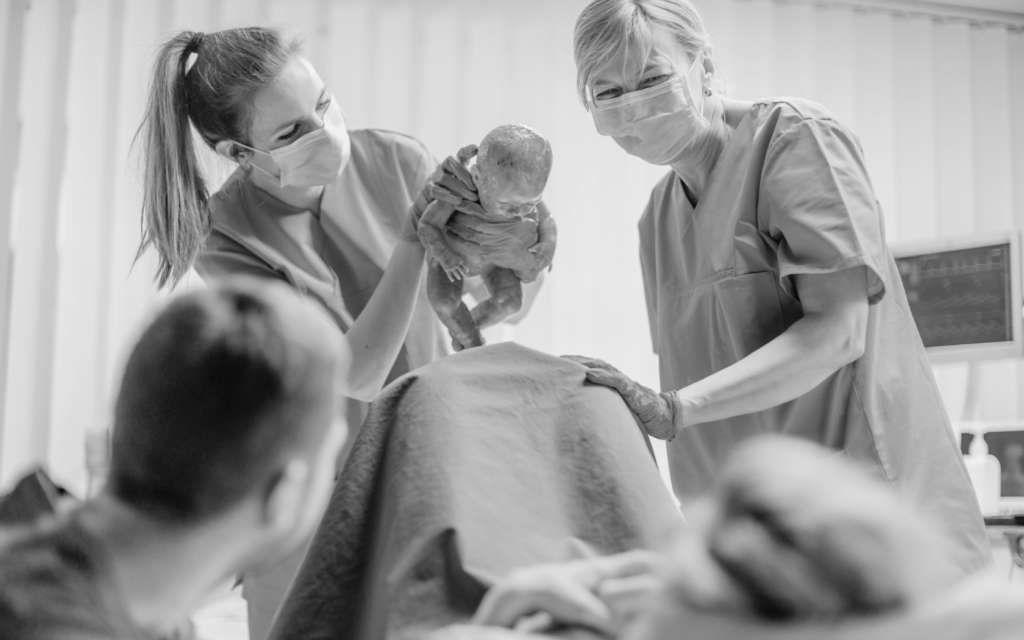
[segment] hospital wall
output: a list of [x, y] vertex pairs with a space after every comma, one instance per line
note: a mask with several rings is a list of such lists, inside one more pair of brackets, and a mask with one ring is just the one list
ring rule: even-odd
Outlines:
[[[547, 352], [587, 354], [604, 358], [651, 386], [657, 386], [657, 363], [651, 349], [639, 268], [636, 224], [652, 185], [665, 171], [633, 159], [595, 132], [590, 118], [577, 102], [571, 44], [573, 23], [585, 0], [7, 0], [0, 4], [0, 365], [0, 486], [6, 486], [32, 463], [45, 463], [59, 480], [79, 492], [85, 486], [84, 433], [108, 425], [123, 360], [142, 324], [166, 297], [153, 286], [154, 257], [135, 258], [139, 236], [140, 172], [130, 146], [143, 111], [150, 67], [157, 45], [179, 29], [211, 30], [249, 24], [287, 25], [305, 35], [306, 50], [338, 98], [352, 127], [380, 127], [414, 134], [442, 157], [504, 122], [531, 124], [550, 138], [556, 158], [546, 197], [561, 230], [555, 265], [530, 316], [513, 329], [516, 340]], [[907, 14], [880, 0], [813, 3], [764, 0], [706, 0], [700, 2], [730, 94], [741, 99], [790, 94], [820, 101], [860, 134], [891, 242], [957, 235], [1024, 225], [1024, 14], [945, 11]], [[1024, 367], [1016, 360], [979, 365], [982, 418], [1021, 418]], [[965, 366], [947, 365], [936, 371], [954, 417], [962, 411]], [[226, 176], [226, 167], [210, 160], [213, 182]], [[179, 288], [202, 286], [194, 274]]]

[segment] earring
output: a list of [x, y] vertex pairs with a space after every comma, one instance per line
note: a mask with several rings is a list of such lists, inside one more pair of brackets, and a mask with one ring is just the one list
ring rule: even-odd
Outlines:
[[712, 91], [710, 87], [706, 87], [703, 92], [706, 97], [710, 97], [712, 95]]

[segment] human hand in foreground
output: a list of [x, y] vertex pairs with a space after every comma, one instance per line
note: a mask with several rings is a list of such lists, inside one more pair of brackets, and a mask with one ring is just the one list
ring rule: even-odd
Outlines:
[[676, 396], [671, 392], [656, 392], [634, 381], [611, 365], [601, 360], [579, 356], [562, 356], [566, 359], [587, 367], [587, 380], [593, 383], [613, 388], [619, 393], [646, 433], [660, 439], [670, 441], [676, 436], [674, 423], [675, 413], [679, 408]]
[[450, 206], [457, 210], [471, 212], [482, 212], [472, 175], [465, 165], [477, 153], [477, 145], [469, 145], [459, 150], [455, 156], [450, 156], [440, 163], [435, 171], [426, 182], [410, 208], [405, 227], [402, 232], [402, 236], [406, 241], [419, 242], [419, 237], [417, 231], [420, 218], [429, 207]]
[[585, 627], [612, 637], [628, 622], [632, 620], [660, 586], [661, 582], [654, 572], [655, 556], [651, 552], [636, 550], [617, 555], [525, 567], [514, 571], [489, 590], [473, 618], [472, 624], [513, 628], [525, 632], [541, 632], [548, 627], [571, 626]]

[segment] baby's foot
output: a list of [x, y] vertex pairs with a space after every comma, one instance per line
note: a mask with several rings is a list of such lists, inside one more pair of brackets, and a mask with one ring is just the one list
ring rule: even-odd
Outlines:
[[463, 344], [455, 335], [450, 332], [452, 339], [452, 345], [453, 349], [456, 353], [468, 348], [485, 345], [485, 341], [481, 335], [476, 341], [472, 336], [467, 339], [467, 344]]

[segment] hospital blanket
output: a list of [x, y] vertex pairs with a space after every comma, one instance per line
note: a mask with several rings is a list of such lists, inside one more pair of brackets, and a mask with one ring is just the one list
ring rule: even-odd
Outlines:
[[660, 477], [647, 441], [619, 396], [609, 389], [585, 384], [584, 367], [510, 343], [463, 351], [395, 380], [376, 400], [360, 432], [308, 552], [270, 633], [271, 640], [368, 640], [422, 637], [432, 630], [470, 619], [488, 586], [514, 568], [532, 564], [657, 546], [683, 519]]

